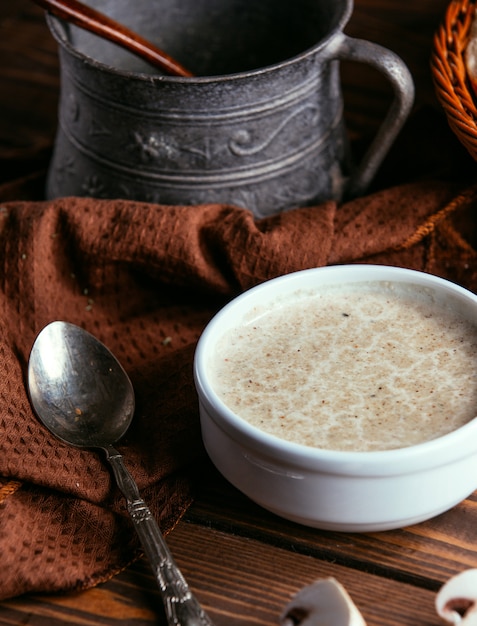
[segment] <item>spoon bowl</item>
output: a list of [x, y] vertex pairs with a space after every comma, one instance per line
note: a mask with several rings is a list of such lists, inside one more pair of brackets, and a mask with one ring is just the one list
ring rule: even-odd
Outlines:
[[76, 325], [56, 322], [46, 327], [38, 336], [32, 348], [29, 364], [29, 389], [31, 401], [36, 413], [47, 428], [63, 441], [78, 447], [105, 447], [118, 441], [126, 432], [133, 418], [135, 403], [132, 385], [125, 371], [115, 357], [91, 335]]
[[48, 325], [39, 333], [32, 347], [28, 367], [28, 387], [31, 403], [40, 420], [57, 438], [76, 447], [104, 449], [118, 485], [126, 499], [129, 512], [159, 585], [169, 623], [178, 626], [213, 626], [211, 621], [189, 589], [167, 546], [156, 521], [140, 496], [136, 483], [124, 464], [122, 457], [113, 446], [126, 432], [134, 415], [135, 400], [133, 387], [125, 371], [111, 352], [90, 333], [71, 323], [56, 321]]

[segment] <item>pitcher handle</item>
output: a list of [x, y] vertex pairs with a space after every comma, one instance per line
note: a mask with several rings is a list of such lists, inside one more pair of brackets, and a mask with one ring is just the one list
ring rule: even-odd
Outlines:
[[400, 57], [388, 49], [369, 41], [350, 37], [343, 34], [338, 42], [338, 48], [333, 56], [338, 59], [365, 63], [375, 68], [383, 74], [390, 82], [394, 91], [394, 97], [386, 116], [370, 146], [357, 167], [352, 173], [345, 189], [345, 197], [349, 199], [364, 194], [409, 114], [414, 101], [414, 83], [409, 70]]

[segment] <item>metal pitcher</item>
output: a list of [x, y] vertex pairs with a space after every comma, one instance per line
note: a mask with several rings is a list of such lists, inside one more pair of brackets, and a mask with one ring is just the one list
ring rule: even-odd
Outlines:
[[[47, 182], [47, 197], [78, 196], [134, 199], [163, 204], [190, 205], [213, 202], [227, 203], [247, 208], [258, 218], [300, 206], [310, 206], [329, 199], [339, 200], [364, 193], [409, 113], [415, 96], [412, 78], [403, 61], [391, 51], [370, 42], [349, 37], [342, 32], [352, 12], [352, 0], [259, 0], [134, 0], [88, 0], [88, 4], [108, 14], [145, 36], [189, 68], [196, 77], [187, 78], [163, 76], [138, 58], [108, 42], [49, 15], [46, 22], [59, 45], [61, 80], [58, 130]], [[343, 121], [343, 103], [339, 71], [340, 60], [352, 60], [369, 64], [380, 70], [393, 86], [394, 98], [377, 135], [361, 163], [354, 167]]]

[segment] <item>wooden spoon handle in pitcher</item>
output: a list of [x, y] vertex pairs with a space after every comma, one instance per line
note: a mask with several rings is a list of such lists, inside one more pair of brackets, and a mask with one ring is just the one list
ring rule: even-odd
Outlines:
[[86, 5], [76, 0], [32, 0], [38, 5], [55, 15], [82, 28], [113, 42], [123, 47], [144, 59], [151, 64], [158, 67], [169, 75], [187, 77], [194, 75], [167, 54], [139, 35], [109, 17]]

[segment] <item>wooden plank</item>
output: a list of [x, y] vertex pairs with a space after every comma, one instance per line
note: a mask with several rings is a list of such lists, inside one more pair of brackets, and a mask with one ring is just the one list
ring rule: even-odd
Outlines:
[[23, 0], [19, 2], [2, 3], [0, 20], [0, 183], [29, 173], [45, 166], [48, 161], [56, 130], [57, 120], [57, 107], [59, 88], [59, 73], [56, 43], [48, 31], [44, 17], [44, 12], [37, 6]]
[[[424, 0], [420, 2], [404, 4], [395, 0], [356, 0], [352, 15], [345, 30], [348, 35], [359, 38], [363, 38], [386, 47], [400, 56], [409, 68], [414, 79], [416, 90], [415, 109], [425, 106], [432, 106], [439, 109], [431, 76], [429, 65], [433, 37], [439, 23], [443, 18], [449, 0]], [[377, 126], [383, 118], [389, 104], [391, 94], [389, 85], [379, 72], [360, 63], [344, 63], [342, 69], [348, 126], [353, 137], [373, 134]]]
[[140, 562], [130, 569], [104, 584], [85, 592], [64, 594], [27, 596], [5, 601], [0, 604], [0, 625], [29, 624], [33, 626], [56, 626], [62, 624], [68, 624], [80, 626], [106, 626], [117, 623], [130, 624], [137, 626], [148, 626], [159, 623], [158, 619], [163, 618], [156, 587], [151, 582], [147, 564]]
[[424, 625], [435, 622], [434, 605], [434, 594], [427, 590], [412, 588], [408, 585], [356, 570], [284, 549], [273, 547], [252, 539], [245, 540], [237, 536], [181, 524], [169, 539], [169, 543], [184, 573], [212, 614], [217, 626], [229, 624], [277, 624], [279, 616], [285, 605], [299, 589], [320, 578], [331, 576], [340, 581], [346, 588], [366, 619], [368, 626]]
[[[300, 588], [320, 578], [333, 576], [344, 585], [361, 611], [369, 626], [425, 626], [436, 622], [434, 610], [434, 593], [429, 590], [411, 587], [406, 584], [299, 553], [190, 523], [180, 523], [167, 539], [176, 559], [191, 587], [218, 626], [269, 626], [278, 624], [279, 616], [285, 605]], [[80, 626], [105, 625], [118, 623], [145, 626], [152, 624], [165, 624], [155, 583], [146, 563], [142, 561], [105, 584], [86, 592], [75, 594], [21, 598], [5, 602], [0, 605], [0, 625], [7, 625], [27, 623], [31, 626], [68, 624]]]

